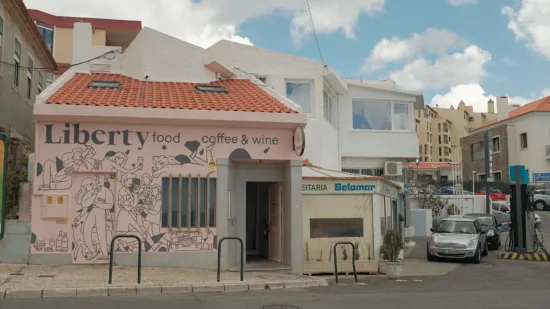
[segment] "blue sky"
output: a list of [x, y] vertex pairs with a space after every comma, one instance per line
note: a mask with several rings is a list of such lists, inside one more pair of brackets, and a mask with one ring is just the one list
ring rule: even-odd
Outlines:
[[[455, 33], [466, 41], [466, 45], [473, 44], [491, 53], [491, 60], [483, 67], [487, 75], [478, 81], [486, 92], [486, 96], [505, 94], [511, 96], [511, 101], [522, 103], [542, 96], [544, 89], [550, 88], [548, 73], [550, 69], [550, 59], [528, 47], [526, 40], [517, 40], [514, 32], [508, 29], [509, 17], [501, 13], [504, 7], [508, 6], [517, 11], [521, 9], [522, 3], [518, 0], [481, 0], [470, 5], [454, 6], [443, 0], [419, 0], [413, 1], [387, 0], [383, 12], [371, 16], [364, 14], [360, 18], [355, 31], [356, 39], [348, 39], [341, 32], [318, 35], [324, 60], [345, 77], [372, 79], [386, 79], [392, 72], [401, 70], [405, 62], [391, 63], [384, 69], [374, 72], [365, 72], [361, 70], [364, 62], [380, 39], [395, 37], [406, 40], [414, 33], [423, 33], [429, 28], [446, 29]], [[289, 17], [281, 15], [275, 15], [244, 22], [239, 29], [239, 34], [248, 38], [257, 46], [311, 58], [320, 59], [313, 37], [309, 37], [299, 44], [294, 43], [288, 31]], [[424, 92], [426, 102], [430, 103], [435, 95], [448, 93], [451, 87], [460, 84], [451, 84], [434, 89], [413, 89]], [[481, 107], [486, 102], [483, 97], [481, 102], [466, 102]], [[428, 60], [435, 61], [436, 55], [424, 55]], [[448, 52], [461, 52], [459, 47]], [[407, 88], [406, 84], [399, 87]]]
[[[548, 71], [550, 66], [550, 0], [308, 0], [325, 62], [334, 68], [344, 77], [395, 80], [399, 88], [424, 92], [426, 103], [444, 106], [456, 105], [461, 99], [478, 111], [486, 110], [486, 102], [496, 95], [508, 95], [512, 103], [525, 103], [550, 94]], [[140, 20], [146, 26], [206, 48], [220, 39], [228, 39], [265, 48], [315, 59], [320, 59], [302, 0], [184, 0], [57, 0], [53, 2], [40, 0], [24, 0], [28, 7], [41, 10], [55, 15]]]

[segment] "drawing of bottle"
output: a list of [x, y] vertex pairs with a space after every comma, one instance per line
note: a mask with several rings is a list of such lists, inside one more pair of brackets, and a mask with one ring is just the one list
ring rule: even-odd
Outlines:
[[68, 252], [68, 240], [67, 233], [66, 231], [63, 235], [61, 243], [61, 251], [64, 252]]
[[61, 251], [62, 247], [62, 242], [63, 236], [62, 231], [59, 231], [59, 234], [57, 238], [56, 239], [56, 251]]

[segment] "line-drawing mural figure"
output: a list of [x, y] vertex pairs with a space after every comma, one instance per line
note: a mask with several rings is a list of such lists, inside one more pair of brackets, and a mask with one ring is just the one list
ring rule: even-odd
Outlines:
[[94, 166], [94, 170], [105, 171], [117, 171], [123, 173], [134, 173], [143, 168], [143, 162], [137, 164], [139, 165], [130, 169], [124, 168], [128, 160], [128, 155], [131, 150], [127, 150], [125, 153], [118, 151], [119, 152], [111, 151], [107, 151], [102, 160], [96, 160], [96, 165]]
[[202, 145], [199, 141], [193, 140], [195, 141], [188, 141], [183, 145], [191, 152], [188, 154], [182, 154], [174, 156], [167, 156], [161, 155], [152, 157], [152, 174], [154, 178], [158, 178], [169, 170], [171, 166], [177, 165], [182, 166], [186, 164], [205, 165], [208, 163], [209, 159], [213, 157], [212, 151], [215, 145], [213, 142], [207, 145]]
[[[106, 260], [109, 258], [108, 243], [112, 237], [113, 223], [111, 214], [114, 210], [114, 197], [112, 191], [110, 190], [109, 175], [105, 175], [102, 180], [100, 175], [96, 175], [95, 180], [89, 177], [82, 180], [81, 187], [76, 196], [76, 203], [82, 207], [80, 215], [75, 218], [73, 228], [73, 234], [76, 227], [76, 234], [72, 237], [75, 241], [75, 248], [78, 248], [72, 258], [77, 258], [79, 253], [83, 253], [86, 260], [90, 260], [94, 259], [101, 260]], [[83, 237], [85, 248], [83, 251], [78, 247]], [[100, 258], [95, 258], [100, 254]], [[79, 225], [82, 225], [79, 230]], [[81, 231], [82, 237], [80, 235]]]
[[213, 250], [214, 240], [214, 235], [212, 231], [209, 231], [206, 236], [207, 237], [203, 238], [203, 242], [201, 248], [201, 249], [212, 250]]
[[39, 185], [38, 190], [65, 190], [70, 188], [72, 184], [72, 174], [76, 171], [91, 171], [95, 165], [95, 161], [93, 158], [95, 151], [91, 146], [86, 145], [86, 146], [82, 148], [78, 147], [69, 152], [64, 153], [61, 157], [62, 158], [56, 157], [55, 162], [52, 160], [45, 161], [43, 165], [39, 163], [37, 165], [37, 176], [42, 176], [42, 185]]

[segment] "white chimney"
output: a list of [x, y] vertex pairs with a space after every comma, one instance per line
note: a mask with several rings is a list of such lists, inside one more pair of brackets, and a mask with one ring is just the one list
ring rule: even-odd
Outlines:
[[497, 121], [500, 121], [506, 119], [510, 110], [509, 104], [507, 96], [497, 96], [496, 100], [497, 110]]
[[90, 62], [86, 62], [92, 58], [92, 27], [90, 23], [76, 22], [73, 29], [73, 44], [72, 63], [73, 65], [78, 63], [85, 62], [72, 68], [78, 73], [90, 73]]

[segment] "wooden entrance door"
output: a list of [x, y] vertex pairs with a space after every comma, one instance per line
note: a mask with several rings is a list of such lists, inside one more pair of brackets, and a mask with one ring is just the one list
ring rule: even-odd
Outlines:
[[282, 248], [283, 226], [282, 187], [282, 183], [273, 183], [269, 185], [269, 259], [278, 262], [282, 262]]

